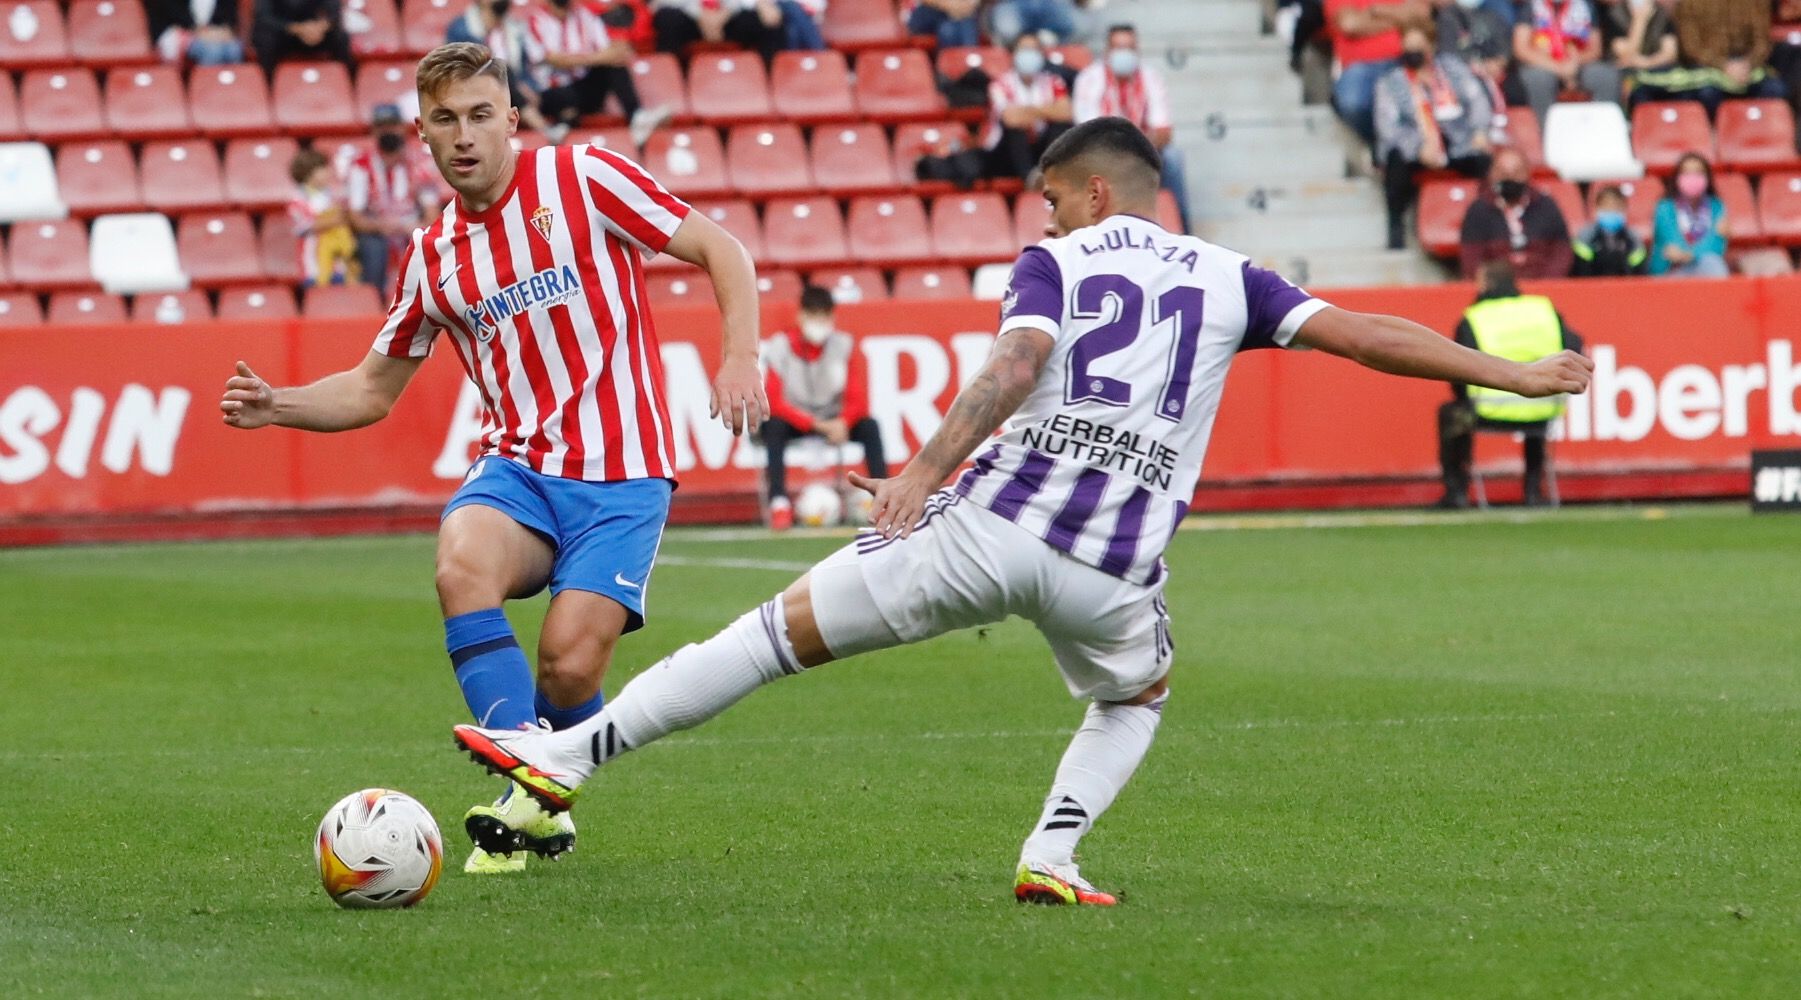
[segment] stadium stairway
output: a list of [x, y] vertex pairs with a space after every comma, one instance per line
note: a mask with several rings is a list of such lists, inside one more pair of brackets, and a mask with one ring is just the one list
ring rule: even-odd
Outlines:
[[1386, 229], [1380, 185], [1350, 162], [1356, 147], [1329, 107], [1303, 104], [1301, 78], [1289, 69], [1287, 45], [1265, 29], [1260, 0], [1114, 0], [1102, 12], [1104, 21], [1133, 21], [1139, 26], [1146, 59], [1163, 73], [1169, 85], [1176, 142], [1186, 154], [1193, 220], [1198, 235], [1246, 254], [1299, 282], [1321, 286], [1432, 283], [1444, 280], [1445, 270], [1417, 250], [1382, 250]]

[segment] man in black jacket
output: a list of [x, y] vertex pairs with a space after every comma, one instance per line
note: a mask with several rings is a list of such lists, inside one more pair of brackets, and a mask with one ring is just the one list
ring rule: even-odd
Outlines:
[[353, 71], [355, 67], [348, 36], [342, 24], [340, 0], [257, 0], [251, 40], [264, 71], [272, 80], [278, 63], [295, 56], [323, 56], [340, 62]]

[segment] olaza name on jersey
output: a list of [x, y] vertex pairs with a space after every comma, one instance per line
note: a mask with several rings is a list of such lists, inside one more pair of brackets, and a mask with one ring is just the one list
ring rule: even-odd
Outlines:
[[1198, 252], [1192, 249], [1186, 250], [1179, 244], [1159, 245], [1155, 239], [1141, 234], [1137, 234], [1126, 228], [1121, 227], [1107, 230], [1093, 242], [1077, 243], [1085, 256], [1124, 251], [1153, 254], [1166, 262], [1182, 265], [1192, 274], [1199, 261]]

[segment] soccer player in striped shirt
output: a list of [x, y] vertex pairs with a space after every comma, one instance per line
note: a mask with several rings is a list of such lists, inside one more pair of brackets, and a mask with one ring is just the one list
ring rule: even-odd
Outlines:
[[[1592, 365], [1569, 351], [1527, 366], [1475, 352], [1406, 320], [1336, 310], [1230, 250], [1164, 230], [1153, 220], [1160, 165], [1155, 147], [1132, 122], [1113, 116], [1078, 125], [1049, 147], [1041, 161], [1055, 237], [1025, 251], [1015, 265], [992, 358], [954, 402], [939, 430], [896, 478], [852, 481], [873, 493], [873, 528], [712, 640], [685, 647], [633, 679], [603, 712], [560, 734], [457, 727], [456, 740], [491, 770], [511, 775], [549, 808], [565, 809], [594, 770], [626, 751], [712, 717], [762, 684], [846, 657], [1020, 614], [1040, 629], [1072, 694], [1090, 702], [1083, 724], [1070, 743], [1015, 871], [1015, 896], [1025, 902], [1110, 905], [1116, 900], [1081, 878], [1073, 850], [1133, 773], [1152, 742], [1164, 708], [1173, 644], [1162, 592], [1168, 576], [1162, 556], [1194, 491], [1229, 364], [1239, 350], [1308, 346], [1384, 372], [1500, 388], [1533, 397], [1584, 390]], [[939, 487], [978, 448], [974, 465], [949, 488]]]
[[[357, 367], [304, 387], [272, 389], [241, 361], [221, 403], [225, 423], [244, 429], [273, 425], [341, 432], [383, 419], [442, 334], [484, 400], [486, 422], [479, 456], [446, 508], [439, 535], [436, 577], [450, 659], [472, 716], [486, 726], [568, 728], [601, 710], [601, 681], [619, 636], [642, 626], [652, 564], [667, 515], [675, 474], [673, 435], [644, 281], [642, 254], [665, 252], [709, 271], [723, 318], [723, 359], [712, 390], [712, 410], [733, 432], [754, 431], [768, 411], [757, 362], [759, 316], [753, 266], [743, 247], [716, 224], [671, 195], [637, 165], [605, 149], [576, 145], [515, 153], [508, 144], [519, 115], [510, 105], [506, 67], [481, 45], [458, 42], [432, 51], [418, 66], [419, 132], [456, 197], [433, 224], [413, 234], [400, 267], [400, 285], [371, 351]], [[574, 845], [574, 827], [508, 787], [500, 802], [471, 809], [465, 825], [477, 845], [470, 870], [516, 870], [527, 852], [553, 856]], [[500, 605], [547, 588], [553, 596], [539, 637], [537, 683]]]

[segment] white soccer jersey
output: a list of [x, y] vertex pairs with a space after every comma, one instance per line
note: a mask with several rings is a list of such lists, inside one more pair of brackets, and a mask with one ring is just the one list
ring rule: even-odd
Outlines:
[[1193, 495], [1230, 362], [1240, 349], [1287, 346], [1304, 321], [1327, 306], [1241, 255], [1133, 216], [1115, 216], [1096, 225], [1025, 250], [1016, 264], [1003, 302], [1001, 332], [1031, 328], [1056, 338], [1037, 385], [999, 438], [956, 483], [957, 492], [1091, 566], [1131, 582], [1152, 584], [1163, 576], [1162, 555]]

